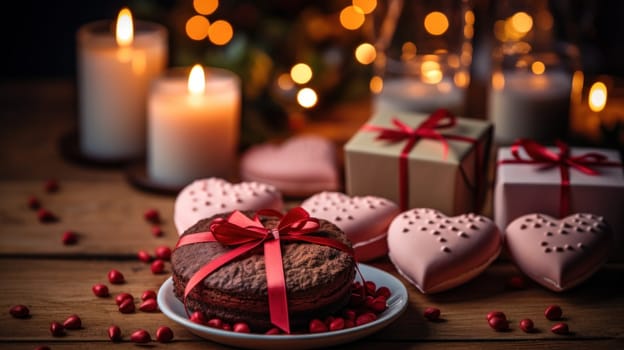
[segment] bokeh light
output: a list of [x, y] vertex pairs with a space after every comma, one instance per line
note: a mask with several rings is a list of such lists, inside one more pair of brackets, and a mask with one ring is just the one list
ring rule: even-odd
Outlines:
[[277, 84], [281, 90], [289, 90], [293, 88], [294, 87], [294, 83], [290, 76], [291, 75], [287, 73], [283, 73], [278, 77], [277, 82]]
[[545, 72], [545, 68], [546, 68], [543, 62], [539, 61], [536, 61], [531, 64], [531, 70], [534, 74], [539, 75], [543, 74]]
[[355, 56], [357, 61], [362, 64], [365, 65], [371, 64], [375, 60], [376, 56], [376, 52], [375, 48], [372, 44], [368, 43], [363, 43], [358, 46], [355, 51]]
[[195, 15], [187, 20], [186, 25], [186, 33], [189, 38], [193, 40], [198, 40], [196, 41], [202, 40], [208, 36], [210, 25], [208, 19], [203, 16], [199, 15]]
[[499, 71], [500, 72], [495, 72], [492, 76], [492, 85], [493, 89], [497, 90], [501, 90], [504, 89], [505, 83], [505, 81], [503, 73]]
[[593, 84], [590, 89], [588, 101], [589, 107], [593, 112], [599, 112], [603, 110], [606, 104], [607, 100], [607, 89], [604, 83], [599, 81]]
[[377, 1], [375, 0], [353, 0], [352, 3], [355, 6], [360, 8], [364, 14], [368, 14], [374, 11], [377, 5]]
[[369, 87], [371, 92], [376, 94], [380, 93], [383, 89], [383, 79], [379, 76], [373, 76], [370, 81], [369, 83]]
[[306, 108], [310, 108], [316, 105], [318, 98], [316, 93], [313, 89], [309, 88], [302, 88], [297, 94], [297, 101], [302, 107]]
[[346, 6], [340, 13], [340, 22], [344, 28], [351, 30], [355, 30], [361, 27], [364, 22], [365, 18], [364, 13], [360, 7], [356, 6]]
[[464, 37], [468, 39], [472, 39], [474, 35], [474, 29], [473, 25], [467, 24], [464, 27]]
[[470, 76], [468, 72], [466, 71], [459, 71], [455, 73], [454, 77], [454, 81], [456, 86], [462, 88], [464, 88], [468, 86], [470, 81]]
[[511, 18], [511, 23], [514, 30], [520, 33], [526, 34], [532, 29], [533, 25], [533, 21], [532, 17], [525, 12], [516, 12]]
[[218, 0], [193, 0], [193, 6], [196, 12], [203, 15], [209, 15], [211, 14], [218, 8], [219, 2]]
[[421, 69], [422, 79], [425, 83], [431, 84], [435, 84], [439, 83], [442, 79], [442, 72], [440, 69], [440, 65], [437, 61], [427, 60], [422, 63]]
[[460, 57], [455, 54], [450, 54], [452, 55], [448, 55], [447, 62], [448, 66], [452, 68], [459, 68], [461, 63], [460, 62]]
[[403, 61], [407, 61], [412, 59], [415, 58], [417, 52], [417, 48], [415, 44], [413, 42], [407, 41], [402, 45], [401, 58]]
[[533, 28], [533, 18], [525, 12], [517, 12], [512, 16], [504, 20], [499, 20], [494, 23], [494, 33], [496, 38], [501, 41], [518, 41], [525, 37]]
[[425, 17], [424, 24], [425, 28], [427, 32], [433, 35], [440, 35], [444, 34], [447, 30], [449, 26], [449, 22], [447, 18], [443, 13], [436, 11], [430, 13]]
[[584, 83], [584, 73], [580, 70], [576, 70], [573, 74], [572, 78], [571, 95], [571, 105], [580, 105], [582, 100], [582, 96]]
[[445, 82], [441, 82], [435, 86], [440, 93], [442, 93], [446, 94], [452, 91], [453, 85], [448, 81], [443, 81]]
[[464, 16], [464, 19], [466, 23], [466, 24], [473, 25], [475, 21], [475, 16], [473, 11], [471, 10], [467, 10]]
[[228, 43], [232, 39], [233, 35], [233, 29], [230, 23], [224, 20], [218, 20], [214, 22], [209, 26], [208, 37], [211, 42], [216, 45], [224, 45]]
[[312, 70], [308, 64], [302, 63], [298, 63], [292, 67], [290, 73], [291, 79], [295, 82], [299, 84], [304, 84], [310, 81], [312, 77]]

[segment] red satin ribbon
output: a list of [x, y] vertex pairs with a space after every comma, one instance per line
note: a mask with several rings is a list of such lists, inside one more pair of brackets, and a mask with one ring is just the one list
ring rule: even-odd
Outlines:
[[[444, 159], [448, 154], [449, 146], [447, 140], [451, 140], [467, 142], [477, 145], [477, 153], [475, 158], [476, 186], [477, 194], [479, 193], [481, 155], [479, 144], [476, 139], [458, 135], [441, 134], [437, 129], [451, 128], [456, 125], [457, 121], [455, 116], [449, 111], [445, 109], [439, 109], [434, 112], [424, 121], [414, 129], [410, 127], [397, 118], [391, 119], [396, 128], [388, 128], [367, 124], [362, 127], [362, 130], [379, 132], [376, 140], [385, 140], [391, 142], [399, 142], [407, 140], [400, 154], [399, 161], [399, 205], [402, 210], [406, 210], [408, 206], [409, 183], [408, 178], [408, 156], [415, 144], [421, 139], [432, 139], [440, 141], [443, 146]], [[477, 196], [475, 196], [475, 203], [478, 202]]]
[[[622, 166], [621, 162], [608, 161], [608, 158], [604, 154], [592, 152], [576, 156], [570, 156], [570, 147], [564, 142], [557, 140], [556, 145], [558, 149], [558, 153], [551, 151], [542, 145], [534, 141], [526, 139], [518, 139], [511, 147], [511, 152], [514, 159], [500, 160], [497, 164], [542, 164], [547, 168], [558, 166], [560, 171], [561, 180], [560, 203], [560, 217], [564, 217], [570, 214], [570, 167], [589, 175], [598, 175], [601, 174], [590, 166]], [[525, 159], [520, 154], [520, 149], [524, 149], [529, 158]]]
[[176, 248], [190, 244], [208, 242], [218, 242], [224, 245], [236, 247], [231, 250], [215, 258], [200, 268], [191, 278], [187, 284], [184, 293], [185, 300], [192, 290], [208, 276], [222, 266], [264, 244], [264, 251], [270, 315], [272, 324], [290, 334], [290, 329], [285, 282], [281, 250], [281, 241], [299, 241], [328, 246], [341, 250], [353, 255], [352, 248], [336, 240], [324, 237], [309, 235], [319, 230], [319, 223], [317, 219], [311, 217], [301, 206], [291, 210], [284, 216], [278, 212], [270, 210], [258, 211], [258, 215], [273, 216], [282, 218], [275, 229], [264, 228], [257, 215], [253, 220], [238, 211], [233, 212], [227, 219], [215, 219], [210, 226], [210, 231], [183, 236], [178, 241]]

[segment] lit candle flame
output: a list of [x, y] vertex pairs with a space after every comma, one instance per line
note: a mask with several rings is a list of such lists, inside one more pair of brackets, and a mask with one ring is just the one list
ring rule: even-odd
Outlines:
[[588, 101], [589, 107], [593, 112], [599, 112], [603, 110], [606, 104], [607, 98], [607, 89], [605, 84], [601, 82], [597, 82], [592, 85], [590, 89]]
[[128, 46], [132, 44], [133, 38], [133, 22], [131, 13], [128, 8], [124, 8], [120, 10], [117, 18], [116, 29], [116, 41], [119, 46]]
[[205, 75], [204, 70], [202, 66], [196, 63], [191, 70], [188, 80], [188, 90], [191, 95], [200, 95], [204, 93], [206, 84], [205, 79]]

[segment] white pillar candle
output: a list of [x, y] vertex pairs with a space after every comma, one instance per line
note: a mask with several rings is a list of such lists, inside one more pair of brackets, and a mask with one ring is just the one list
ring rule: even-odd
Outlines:
[[552, 71], [539, 75], [526, 71], [495, 73], [489, 97], [489, 106], [488, 115], [494, 126], [495, 141], [501, 145], [512, 144], [517, 138], [529, 138], [542, 141], [552, 141], [557, 138], [563, 137], [567, 131], [569, 117], [571, 82], [571, 75], [563, 71]]
[[407, 78], [384, 80], [382, 90], [374, 99], [374, 109], [376, 113], [388, 113], [404, 111], [429, 113], [441, 108], [445, 108], [456, 114], [461, 114], [463, 110], [465, 95], [465, 89], [458, 87], [450, 78], [446, 77], [439, 82], [434, 84], [427, 83], [415, 78]]
[[90, 158], [104, 160], [126, 160], [139, 157], [145, 154], [146, 134], [146, 103], [147, 91], [152, 80], [163, 71], [167, 64], [167, 30], [158, 24], [138, 21], [134, 26], [120, 11], [120, 18], [126, 18], [119, 23], [120, 33], [116, 35], [115, 24], [108, 21], [101, 21], [90, 23], [80, 28], [77, 34], [78, 48], [79, 137], [81, 153]]
[[[148, 102], [148, 142], [147, 169], [150, 180], [159, 184], [172, 187], [180, 187], [198, 178], [212, 176], [228, 178], [232, 175], [236, 164], [236, 153], [239, 137], [240, 109], [240, 81], [234, 73], [224, 70], [211, 68], [207, 69], [205, 79], [202, 70], [199, 78], [194, 73], [202, 66], [196, 65], [190, 75], [187, 70], [172, 70], [166, 75], [156, 80], [152, 88]], [[197, 84], [205, 81], [205, 86], [203, 90]]]

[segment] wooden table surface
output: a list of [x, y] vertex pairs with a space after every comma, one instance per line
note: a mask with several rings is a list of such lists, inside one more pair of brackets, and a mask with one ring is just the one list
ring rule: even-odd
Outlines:
[[[107, 283], [113, 295], [125, 291], [137, 296], [147, 289], [157, 290], [170, 273], [169, 265], [164, 274], [153, 275], [148, 265], [137, 260], [136, 253], [140, 250], [151, 252], [160, 245], [174, 246], [177, 237], [172, 222], [174, 197], [143, 192], [130, 185], [121, 169], [102, 169], [87, 167], [63, 160], [57, 146], [60, 138], [75, 127], [75, 87], [71, 81], [0, 82], [0, 309], [0, 348], [31, 349], [45, 344], [53, 349], [136, 348], [129, 340], [129, 333], [141, 327], [154, 335], [158, 326], [167, 325], [175, 332], [174, 342], [166, 344], [151, 342], [149, 346], [158, 348], [209, 349], [228, 348], [195, 336], [159, 312], [121, 314], [111, 298], [96, 298], [90, 290], [94, 283]], [[583, 285], [564, 293], [550, 292], [532, 283], [520, 290], [507, 288], [506, 280], [520, 274], [509, 261], [498, 261], [473, 281], [450, 291], [430, 296], [421, 294], [404, 280], [409, 292], [409, 308], [397, 321], [375, 334], [340, 348], [361, 349], [419, 349], [442, 348], [455, 349], [544, 348], [624, 348], [624, 263], [609, 263]], [[368, 109], [364, 103], [351, 103], [336, 109], [336, 121], [311, 125], [308, 130], [326, 134], [340, 142], [344, 141], [366, 116]], [[548, 331], [554, 322], [544, 319], [543, 310], [550, 304], [560, 304], [572, 333], [564, 337]], [[52, 337], [48, 328], [52, 321], [62, 321], [72, 314], [79, 314], [83, 323], [82, 329], [68, 331], [65, 337]], [[43, 206], [58, 215], [59, 222], [42, 224], [26, 203], [30, 194], [39, 197]], [[511, 331], [495, 332], [486, 324], [485, 315], [494, 309], [504, 311], [511, 320]], [[156, 238], [142, 215], [147, 208], [158, 208], [164, 219], [164, 236]], [[26, 304], [33, 316], [28, 319], [13, 319], [7, 310], [14, 304]], [[441, 308], [443, 322], [427, 322], [421, 314], [428, 305]], [[121, 285], [110, 285], [105, 274], [113, 268], [123, 271], [128, 283]], [[120, 325], [125, 341], [113, 344], [107, 337], [107, 328], [112, 324]], [[538, 331], [527, 335], [519, 329], [518, 323], [521, 318], [533, 318]], [[69, 246], [61, 244], [61, 234], [68, 229], [79, 233], [79, 243]], [[61, 187], [57, 193], [46, 193], [43, 188], [44, 180], [57, 178]], [[392, 266], [385, 258], [370, 264], [397, 275]]]

